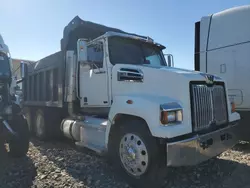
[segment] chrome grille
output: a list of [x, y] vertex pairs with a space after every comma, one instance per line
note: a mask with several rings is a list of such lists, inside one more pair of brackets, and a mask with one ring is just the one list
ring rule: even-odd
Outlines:
[[193, 125], [194, 131], [198, 131], [203, 129], [208, 128], [214, 123], [218, 126], [227, 123], [227, 102], [226, 102], [224, 86], [220, 85], [215, 85], [211, 87], [205, 86], [207, 85], [197, 84], [192, 84], [191, 86], [192, 98], [191, 102], [192, 101]]

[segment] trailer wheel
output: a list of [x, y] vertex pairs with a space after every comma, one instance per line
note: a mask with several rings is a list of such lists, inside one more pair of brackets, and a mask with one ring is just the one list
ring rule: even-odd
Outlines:
[[121, 125], [113, 125], [115, 126], [119, 126], [119, 129], [113, 134], [110, 147], [112, 147], [110, 151], [115, 168], [120, 172], [123, 177], [134, 186], [139, 187], [161, 187], [164, 181], [163, 181], [166, 174], [164, 151], [164, 147], [158, 143], [156, 138], [153, 137], [149, 131], [145, 122], [139, 119], [133, 119], [126, 122], [122, 122]]
[[10, 121], [10, 125], [17, 134], [17, 138], [13, 136], [8, 142], [9, 142], [9, 155], [13, 157], [22, 157], [26, 155], [28, 151], [29, 147], [29, 137], [30, 139], [29, 132], [28, 124], [27, 122], [23, 115], [15, 115], [12, 121]]
[[35, 124], [34, 128], [35, 136], [40, 140], [44, 140], [48, 139], [48, 133], [47, 129], [45, 113], [42, 109], [38, 109], [35, 116], [35, 121], [34, 125]]

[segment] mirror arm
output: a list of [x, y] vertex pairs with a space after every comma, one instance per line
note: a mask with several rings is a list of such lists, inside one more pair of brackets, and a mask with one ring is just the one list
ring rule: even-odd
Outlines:
[[169, 55], [171, 58], [171, 63], [174, 68], [174, 58], [172, 54], [169, 54]]
[[174, 68], [174, 59], [172, 54], [164, 54], [162, 55], [167, 56], [167, 60], [169, 60], [167, 62], [168, 66], [171, 66], [169, 67], [173, 66]]

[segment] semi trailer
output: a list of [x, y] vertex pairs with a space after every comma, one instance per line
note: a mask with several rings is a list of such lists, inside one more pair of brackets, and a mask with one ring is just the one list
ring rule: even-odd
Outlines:
[[235, 7], [203, 17], [199, 21], [195, 23], [195, 70], [204, 72], [214, 74], [224, 79], [227, 84], [228, 94], [231, 101], [234, 101], [236, 110], [241, 116], [239, 135], [242, 140], [250, 141], [250, 88], [248, 84], [250, 77], [249, 71], [250, 69], [250, 25], [249, 21], [250, 15], [250, 5], [243, 6]]
[[[18, 101], [15, 94], [15, 87], [17, 82], [12, 75], [12, 63], [8, 45], [5, 42], [2, 36], [0, 34], [0, 153], [1, 159], [0, 163], [4, 162], [2, 161], [3, 157], [7, 153], [12, 157], [22, 157], [26, 155], [28, 151], [29, 147], [29, 131], [27, 122], [25, 118], [21, 113], [21, 109]], [[6, 153], [6, 144], [8, 144], [8, 150]]]
[[228, 98], [226, 83], [220, 77], [209, 74], [171, 67], [173, 58], [169, 54], [165, 60], [163, 51], [166, 47], [149, 37], [125, 32], [121, 30], [86, 21], [77, 16], [64, 28], [60, 51], [46, 57], [30, 65], [22, 64], [23, 96], [23, 104], [30, 130], [38, 138], [44, 140], [58, 136], [63, 135], [73, 140], [77, 146], [91, 149], [101, 155], [106, 155], [113, 163], [115, 168], [133, 185], [141, 187], [156, 187], [162, 183], [167, 167], [172, 166], [176, 167], [197, 164], [216, 156], [235, 145], [239, 141], [235, 133], [241, 116], [234, 109]]

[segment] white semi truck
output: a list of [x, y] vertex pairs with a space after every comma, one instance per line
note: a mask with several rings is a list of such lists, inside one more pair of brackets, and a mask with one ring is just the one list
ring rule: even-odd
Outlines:
[[154, 42], [151, 38], [128, 33], [117, 29], [85, 21], [76, 16], [64, 29], [60, 51], [42, 59], [29, 66], [22, 64], [23, 90], [23, 104], [31, 130], [39, 139], [47, 139], [61, 133], [75, 141], [76, 145], [88, 148], [102, 154], [107, 154], [110, 158], [114, 165], [131, 184], [141, 187], [156, 187], [161, 183], [168, 166], [176, 166], [195, 165], [216, 156], [235, 145], [239, 141], [235, 132], [240, 116], [232, 107], [227, 94], [227, 86], [221, 78], [208, 74], [170, 67], [171, 62], [166, 63], [162, 50], [166, 48], [160, 44]]
[[250, 24], [249, 20], [250, 16], [250, 5], [246, 5], [228, 9], [211, 15], [202, 17], [200, 21], [196, 22], [195, 27], [195, 70], [213, 74], [223, 78], [227, 84], [228, 93], [230, 100], [235, 102], [236, 107], [236, 111], [240, 113], [241, 118], [240, 127], [240, 136], [242, 140], [250, 140], [250, 90], [249, 83], [250, 77]]

